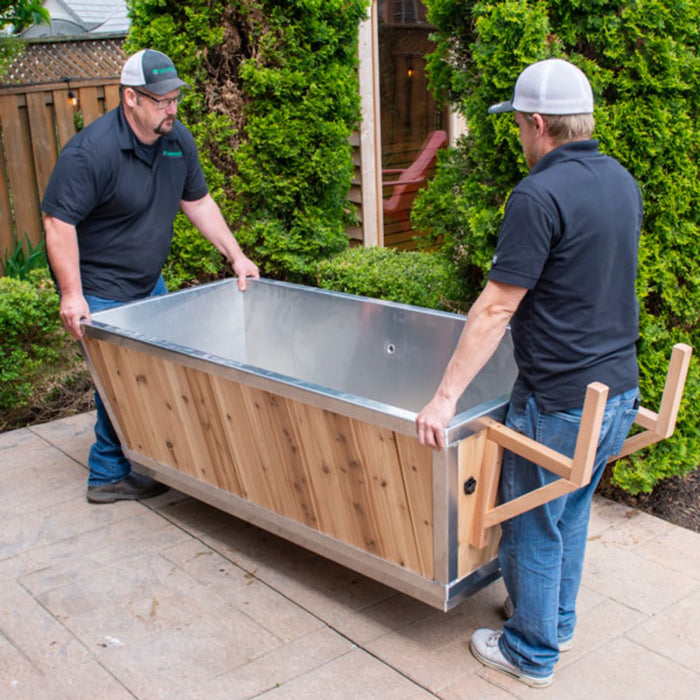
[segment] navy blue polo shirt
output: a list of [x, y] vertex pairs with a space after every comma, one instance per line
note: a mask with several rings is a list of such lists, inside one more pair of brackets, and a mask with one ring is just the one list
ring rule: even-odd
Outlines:
[[181, 200], [194, 201], [206, 195], [208, 191], [193, 137], [184, 125], [176, 121], [171, 132], [159, 138], [153, 146], [147, 146], [138, 141], [119, 107], [104, 115], [74, 136], [60, 154], [42, 201], [42, 209], [48, 214], [76, 227], [80, 256], [80, 269], [84, 293], [118, 301], [129, 301], [145, 297], [153, 290], [166, 259], [172, 241], [173, 225]]
[[518, 375], [510, 400], [521, 409], [532, 393], [543, 411], [566, 410], [582, 406], [587, 384], [597, 380], [609, 386], [609, 397], [638, 386], [638, 372], [635, 344], [638, 337], [638, 304], [635, 291], [638, 249], [643, 213], [641, 194], [634, 178], [614, 159], [600, 153], [595, 139], [562, 145], [545, 155], [514, 189], [507, 202], [489, 279], [529, 289], [511, 322]]

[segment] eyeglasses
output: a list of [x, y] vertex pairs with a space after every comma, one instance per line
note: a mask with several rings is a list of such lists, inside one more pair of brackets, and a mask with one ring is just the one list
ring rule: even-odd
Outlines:
[[182, 100], [183, 95], [179, 94], [172, 98], [156, 98], [149, 94], [134, 87], [131, 87], [135, 92], [153, 101], [158, 109], [165, 110], [172, 104], [178, 105]]

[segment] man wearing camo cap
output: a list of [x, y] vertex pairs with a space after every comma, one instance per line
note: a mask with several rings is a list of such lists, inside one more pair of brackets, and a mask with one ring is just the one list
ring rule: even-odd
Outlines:
[[[159, 51], [144, 49], [128, 58], [121, 73], [120, 105], [75, 135], [61, 152], [42, 201], [49, 263], [60, 292], [60, 312], [63, 325], [78, 341], [83, 335], [81, 320], [90, 318], [90, 313], [154, 295], [168, 293], [161, 274], [172, 240], [174, 219], [180, 208], [198, 229], [232, 264], [241, 290], [246, 289], [248, 277], [258, 277], [258, 267], [244, 255], [208, 191], [193, 136], [176, 117], [181, 88], [187, 88], [169, 57]], [[163, 492], [165, 487], [149, 478], [132, 472], [103, 404], [96, 391], [97, 415], [94, 444], [89, 454], [88, 501], [98, 503], [149, 498]]]

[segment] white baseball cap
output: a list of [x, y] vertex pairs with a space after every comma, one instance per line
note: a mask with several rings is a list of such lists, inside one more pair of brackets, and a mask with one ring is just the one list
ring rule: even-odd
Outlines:
[[517, 111], [550, 115], [564, 115], [593, 113], [593, 96], [590, 84], [584, 73], [577, 67], [567, 61], [560, 59], [552, 58], [534, 63], [523, 70], [516, 80], [512, 100], [495, 104], [487, 108], [490, 114]]
[[121, 75], [121, 85], [131, 87], [143, 87], [156, 95], [164, 95], [177, 88], [189, 86], [179, 78], [177, 71], [171, 59], [163, 53], [152, 49], [143, 49], [129, 57], [123, 67]]

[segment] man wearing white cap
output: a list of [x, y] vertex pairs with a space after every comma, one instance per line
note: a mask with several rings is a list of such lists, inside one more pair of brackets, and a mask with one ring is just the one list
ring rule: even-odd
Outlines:
[[[51, 269], [60, 291], [60, 313], [64, 327], [78, 340], [84, 335], [80, 322], [93, 312], [168, 291], [160, 274], [172, 241], [174, 219], [180, 208], [207, 239], [232, 262], [240, 290], [246, 289], [248, 277], [258, 277], [258, 267], [244, 255], [208, 191], [192, 135], [176, 117], [181, 88], [186, 87], [171, 60], [161, 52], [145, 49], [128, 58], [121, 74], [121, 104], [75, 135], [61, 152], [42, 201], [47, 251]], [[94, 443], [89, 454], [88, 501], [98, 503], [149, 498], [163, 492], [165, 487], [149, 478], [132, 472], [100, 397], [96, 391], [97, 417]]]
[[[496, 348], [510, 322], [518, 371], [506, 417], [506, 425], [568, 456], [573, 456], [586, 386], [596, 380], [608, 385], [609, 392], [591, 484], [503, 523], [499, 560], [509, 597], [506, 608], [509, 618], [501, 630], [478, 629], [471, 639], [471, 650], [479, 661], [536, 688], [550, 685], [560, 652], [571, 648], [576, 620], [575, 605], [582, 572], [591, 500], [609, 456], [618, 453], [635, 417], [639, 402], [635, 343], [638, 336], [638, 308], [635, 290], [638, 246], [643, 212], [640, 191], [631, 175], [615, 160], [600, 153], [593, 134], [593, 92], [585, 75], [569, 62], [552, 58], [529, 66], [517, 78], [512, 99], [489, 107], [489, 113], [513, 112], [530, 173], [514, 189], [508, 199], [487, 284], [468, 314], [463, 333], [434, 396], [415, 421], [420, 442], [443, 449], [445, 428], [455, 413], [456, 401]], [[510, 501], [559, 477], [505, 450], [499, 489], [500, 502]]]

